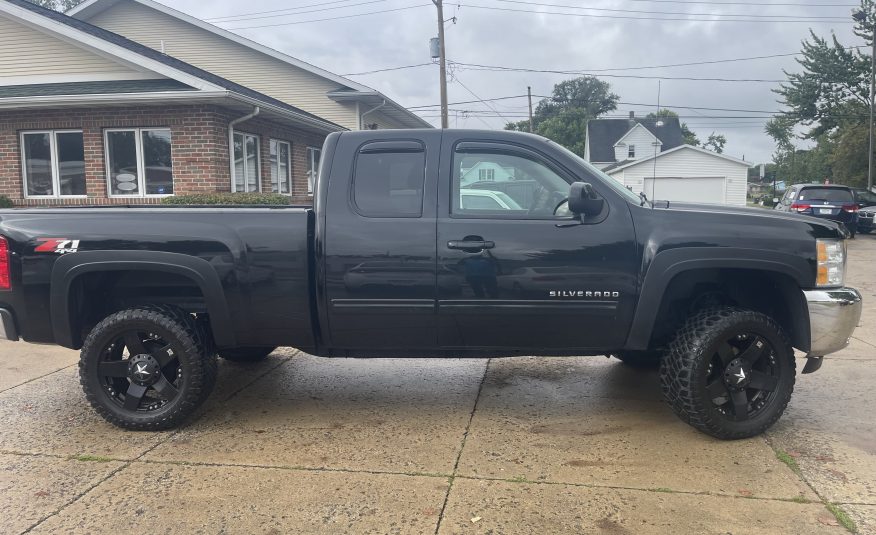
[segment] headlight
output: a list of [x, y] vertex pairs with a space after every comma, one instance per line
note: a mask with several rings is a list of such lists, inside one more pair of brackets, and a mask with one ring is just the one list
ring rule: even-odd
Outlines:
[[816, 239], [817, 259], [817, 273], [816, 284], [820, 287], [829, 287], [842, 286], [844, 281], [844, 277], [846, 257], [846, 245], [844, 240], [822, 239]]

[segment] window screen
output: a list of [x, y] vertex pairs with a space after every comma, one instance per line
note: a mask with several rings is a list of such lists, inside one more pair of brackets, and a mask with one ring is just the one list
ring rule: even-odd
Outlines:
[[392, 149], [369, 152], [367, 146], [358, 153], [355, 167], [353, 185], [353, 200], [360, 214], [369, 217], [420, 217], [422, 213], [425, 172], [425, 153], [422, 149], [416, 150], [394, 151]]

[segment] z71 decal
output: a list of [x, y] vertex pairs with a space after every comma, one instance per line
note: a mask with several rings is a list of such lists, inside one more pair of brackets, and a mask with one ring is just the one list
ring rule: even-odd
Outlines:
[[34, 252], [63, 254], [74, 253], [78, 251], [80, 240], [73, 240], [66, 238], [38, 238], [37, 241], [41, 243], [34, 250]]

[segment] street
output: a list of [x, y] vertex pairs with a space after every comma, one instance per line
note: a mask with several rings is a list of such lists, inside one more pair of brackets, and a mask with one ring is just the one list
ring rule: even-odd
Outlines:
[[820, 372], [798, 376], [794, 396], [785, 415], [766, 436], [735, 442], [716, 441], [679, 421], [661, 399], [656, 372], [635, 370], [607, 358], [419, 359], [320, 359], [283, 348], [258, 365], [242, 365], [221, 361], [218, 388], [193, 421], [175, 432], [126, 432], [110, 426], [88, 407], [79, 384], [76, 351], [0, 341], [0, 533], [104, 533], [132, 527], [145, 533], [686, 533], [876, 533], [876, 438], [872, 410], [876, 401], [876, 236], [863, 235], [849, 242], [850, 258], [847, 283], [864, 294], [864, 319], [848, 349], [827, 357]]

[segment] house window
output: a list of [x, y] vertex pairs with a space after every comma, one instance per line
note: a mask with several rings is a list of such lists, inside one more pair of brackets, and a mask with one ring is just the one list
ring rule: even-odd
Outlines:
[[495, 169], [489, 168], [484, 169], [479, 169], [479, 181], [495, 181]]
[[173, 195], [174, 191], [171, 145], [171, 130], [166, 128], [137, 128], [135, 129], [112, 129], [105, 132], [106, 157], [110, 196], [137, 197]]
[[313, 195], [314, 185], [318, 176], [321, 156], [321, 149], [312, 147], [308, 147], [306, 156], [307, 158], [307, 191], [308, 195]]
[[629, 145], [628, 148], [628, 158], [635, 158], [636, 155], [635, 150], [635, 145]]
[[83, 132], [79, 131], [42, 131], [40, 132], [22, 132], [21, 137], [21, 146], [24, 186], [26, 197], [69, 197], [86, 196]]
[[291, 194], [291, 145], [287, 142], [271, 139], [270, 142], [270, 158], [271, 172], [272, 192], [276, 193]]
[[253, 135], [239, 132], [235, 132], [233, 153], [234, 159], [234, 178], [232, 182], [232, 191], [237, 192], [256, 192], [260, 190], [260, 179], [259, 137]]

